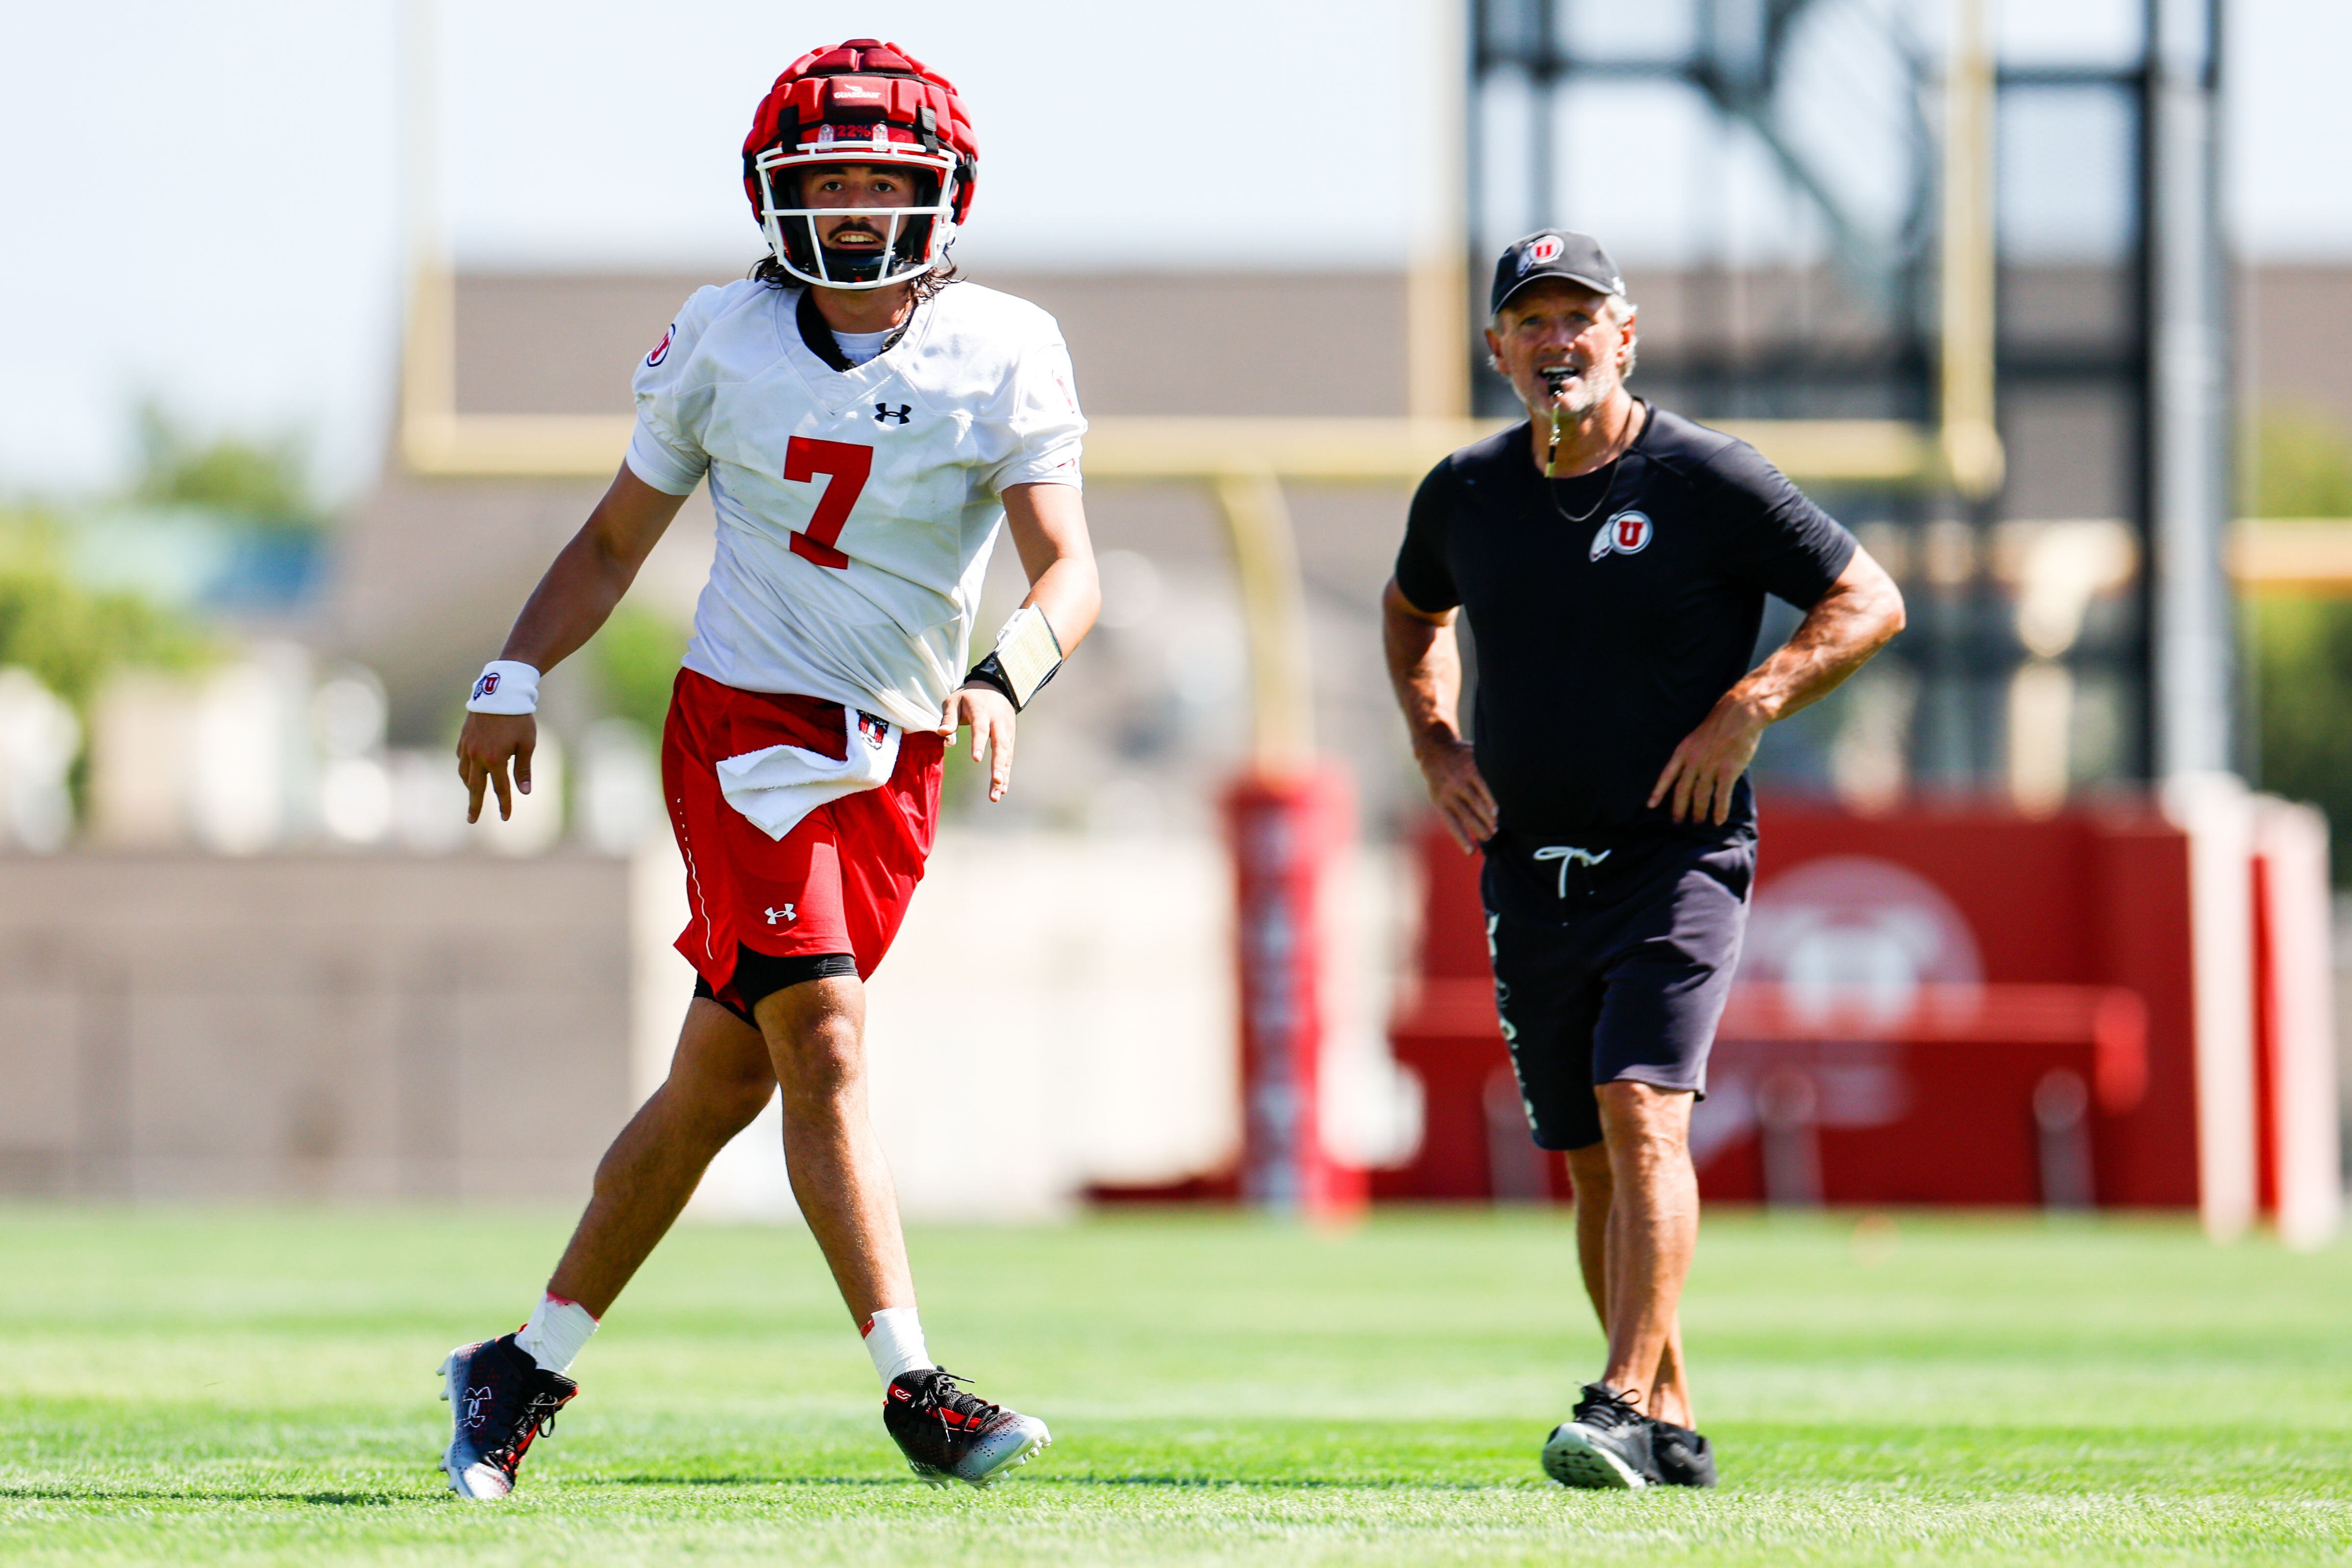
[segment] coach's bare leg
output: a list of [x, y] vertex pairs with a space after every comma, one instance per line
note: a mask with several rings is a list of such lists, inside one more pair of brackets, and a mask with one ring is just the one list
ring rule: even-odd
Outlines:
[[782, 1095], [784, 1148], [794, 1197], [825, 1257], [854, 1320], [861, 1322], [881, 1309], [916, 1305], [890, 1173], [869, 1117], [864, 1041], [865, 1001], [862, 982], [853, 977], [833, 977], [793, 985], [762, 999], [754, 1011], [765, 1034]]
[[1565, 1158], [1572, 1183], [1579, 1258], [1584, 1288], [1605, 1333], [1608, 1327], [1607, 1240], [1612, 1187], [1606, 1145], [1602, 1142], [1566, 1152]]
[[[1608, 1238], [1613, 1184], [1606, 1141], [1565, 1153], [1574, 1192], [1579, 1259], [1585, 1289], [1605, 1334], [1609, 1330], [1608, 1285]], [[1687, 1427], [1695, 1427], [1686, 1371], [1683, 1358], [1677, 1312], [1670, 1330], [1667, 1345], [1652, 1385], [1644, 1390], [1643, 1410], [1652, 1416]]]
[[547, 1287], [551, 1293], [576, 1301], [600, 1319], [672, 1225], [716, 1154], [760, 1113], [777, 1086], [769, 1051], [761, 1035], [718, 1004], [698, 997], [690, 1005], [667, 1079], [628, 1123], [600, 1161], [591, 1199]]
[[1613, 1389], [1641, 1391], [1646, 1412], [1678, 1425], [1691, 1426], [1678, 1331], [1678, 1300], [1695, 1251], [1698, 1218], [1697, 1186], [1686, 1143], [1694, 1094], [1622, 1080], [1597, 1086], [1611, 1186], [1605, 1250], [1609, 1364], [1603, 1378]]

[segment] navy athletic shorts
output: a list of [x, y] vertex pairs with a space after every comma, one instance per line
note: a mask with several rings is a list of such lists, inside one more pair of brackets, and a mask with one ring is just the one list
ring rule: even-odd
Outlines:
[[1655, 835], [1585, 843], [1549, 843], [1505, 831], [1486, 842], [1482, 883], [1498, 1009], [1536, 1145], [1547, 1150], [1582, 1149], [1602, 1140], [1595, 1085], [1623, 1079], [1704, 1095], [1706, 1062], [1738, 956], [1757, 853], [1752, 832], [1718, 835]]

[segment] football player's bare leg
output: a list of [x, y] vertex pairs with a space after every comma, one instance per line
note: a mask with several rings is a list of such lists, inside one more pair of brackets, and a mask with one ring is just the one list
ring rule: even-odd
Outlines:
[[1697, 1186], [1686, 1144], [1693, 1094], [1626, 1081], [1597, 1087], [1604, 1135], [1601, 1143], [1567, 1155], [1576, 1194], [1580, 1260], [1586, 1287], [1609, 1339], [1609, 1364], [1603, 1378], [1612, 1388], [1639, 1390], [1644, 1413], [1684, 1427], [1695, 1426], [1679, 1329], [1678, 1301], [1696, 1246], [1698, 1215]]
[[916, 1305], [890, 1172], [869, 1117], [864, 1040], [865, 999], [862, 981], [846, 977], [815, 979], [785, 988], [762, 999], [753, 1010], [768, 1043], [782, 1096], [787, 1166], [794, 1197], [830, 1267], [852, 1318], [862, 1324], [878, 1311]]
[[723, 1007], [703, 998], [691, 1001], [667, 1079], [625, 1126], [599, 1164], [591, 1199], [547, 1288], [551, 1294], [577, 1302], [600, 1319], [672, 1225], [717, 1153], [760, 1113], [777, 1087], [771, 1055], [761, 1035]]

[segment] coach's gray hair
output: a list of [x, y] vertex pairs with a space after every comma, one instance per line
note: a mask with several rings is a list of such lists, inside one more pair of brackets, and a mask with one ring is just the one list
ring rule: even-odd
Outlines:
[[[1602, 307], [1603, 317], [1621, 326], [1633, 318], [1636, 307], [1623, 292], [1605, 296]], [[1631, 381], [1638, 362], [1638, 331], [1628, 344], [1627, 355], [1621, 380]], [[1486, 361], [1489, 368], [1500, 373], [1502, 367], [1491, 352]], [[1496, 311], [1490, 319], [1490, 329], [1499, 322], [1500, 311]]]

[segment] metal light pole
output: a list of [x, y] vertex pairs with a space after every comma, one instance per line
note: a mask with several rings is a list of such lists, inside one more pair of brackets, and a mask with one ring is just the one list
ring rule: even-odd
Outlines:
[[2146, 123], [2150, 141], [2151, 467], [2154, 772], [2158, 779], [2228, 771], [2232, 764], [2233, 605], [2225, 563], [2230, 437], [2225, 323], [2228, 289], [2218, 214], [2217, 142], [2220, 21], [2218, 0], [2147, 0], [2147, 58]]

